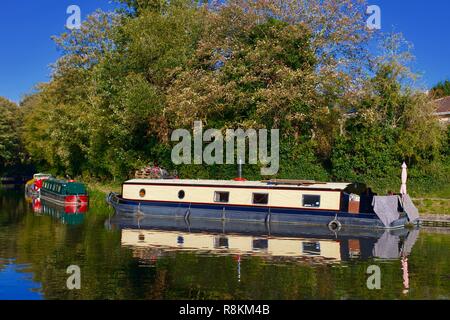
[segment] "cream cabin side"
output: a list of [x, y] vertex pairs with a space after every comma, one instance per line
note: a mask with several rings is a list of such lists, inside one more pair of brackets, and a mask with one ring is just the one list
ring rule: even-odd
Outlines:
[[148, 184], [125, 184], [123, 186], [123, 198], [127, 200], [147, 202], [170, 202], [192, 204], [220, 205], [283, 208], [290, 208], [310, 210], [316, 210], [339, 211], [341, 207], [341, 190], [321, 190], [311, 189], [281, 188], [274, 187], [266, 188], [239, 187], [221, 186], [218, 185], [210, 186], [174, 185]]

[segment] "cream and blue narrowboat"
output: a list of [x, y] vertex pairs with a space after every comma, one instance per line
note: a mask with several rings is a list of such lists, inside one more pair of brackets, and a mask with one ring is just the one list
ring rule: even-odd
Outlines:
[[408, 195], [401, 195], [378, 196], [364, 185], [351, 183], [322, 183], [311, 181], [280, 180], [258, 181], [176, 180], [133, 179], [123, 183], [121, 195], [111, 193], [108, 197], [108, 201], [120, 215], [141, 215], [160, 216], [190, 219], [210, 219], [214, 220], [259, 222], [269, 224], [284, 223], [328, 225], [330, 229], [338, 230], [345, 226], [372, 228], [401, 228], [408, 224], [418, 224], [419, 215]]

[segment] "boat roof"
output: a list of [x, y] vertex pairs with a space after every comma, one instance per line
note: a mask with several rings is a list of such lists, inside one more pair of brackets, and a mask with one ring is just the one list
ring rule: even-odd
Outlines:
[[145, 184], [178, 185], [210, 186], [225, 187], [246, 187], [250, 188], [254, 187], [263, 188], [261, 187], [270, 188], [290, 188], [297, 189], [301, 188], [306, 189], [313, 189], [334, 190], [343, 191], [353, 183], [324, 183], [311, 181], [289, 180], [279, 180], [257, 181], [244, 181], [222, 180], [211, 180], [177, 179], [133, 179], [125, 182], [125, 184]]
[[67, 185], [73, 183], [77, 183], [75, 182], [70, 182], [68, 181], [55, 178], [51, 178], [47, 180], [47, 182], [52, 183]]
[[35, 178], [47, 177], [50, 178], [53, 176], [51, 174], [39, 173], [35, 174], [32, 176]]
[[87, 192], [84, 184], [80, 182], [72, 181], [61, 180], [53, 178], [50, 178], [43, 183], [46, 183], [60, 185], [65, 188], [70, 192], [72, 192], [82, 194]]

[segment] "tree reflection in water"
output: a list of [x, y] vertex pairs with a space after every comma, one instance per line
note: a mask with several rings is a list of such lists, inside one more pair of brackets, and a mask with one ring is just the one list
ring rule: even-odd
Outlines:
[[[107, 219], [113, 214], [104, 202], [103, 197], [93, 198], [89, 210], [78, 224], [62, 223], [58, 215], [34, 214], [31, 204], [25, 201], [21, 192], [0, 191], [0, 261], [13, 261], [18, 265], [26, 265], [34, 283], [39, 283], [38, 290], [44, 299], [426, 299], [449, 298], [450, 284], [448, 280], [450, 273], [450, 235], [430, 233], [426, 231], [377, 233], [373, 235], [361, 230], [357, 234], [343, 229], [337, 236], [326, 229], [272, 226], [270, 234], [261, 226], [210, 224], [206, 227], [202, 222], [166, 221], [142, 218], [135, 220]], [[82, 290], [69, 291], [66, 287], [66, 268], [71, 265], [79, 265], [82, 273]], [[382, 290], [367, 290], [367, 267], [377, 264], [382, 272]], [[174, 242], [161, 243], [166, 238]]]

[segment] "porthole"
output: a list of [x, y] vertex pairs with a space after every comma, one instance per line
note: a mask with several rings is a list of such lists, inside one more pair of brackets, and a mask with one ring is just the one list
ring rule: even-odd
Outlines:
[[181, 190], [180, 190], [178, 194], [178, 198], [181, 200], [185, 198], [185, 191]]
[[139, 195], [141, 198], [145, 197], [146, 193], [146, 190], [145, 189], [141, 189], [139, 193]]

